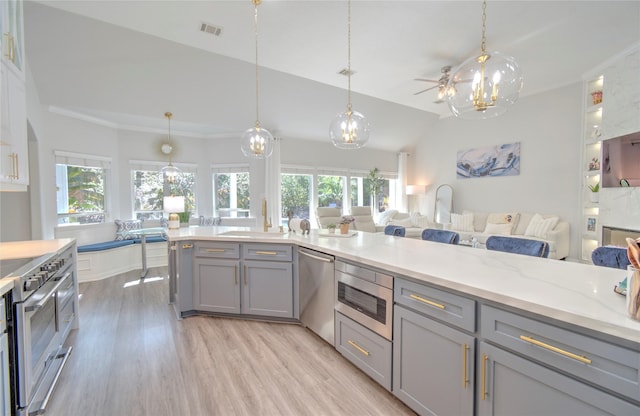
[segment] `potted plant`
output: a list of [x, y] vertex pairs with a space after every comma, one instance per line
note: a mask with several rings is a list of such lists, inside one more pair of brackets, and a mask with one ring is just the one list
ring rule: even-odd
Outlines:
[[191, 214], [189, 211], [184, 211], [186, 212], [178, 213], [178, 215], [180, 219], [180, 226], [184, 227], [188, 227], [189, 225], [190, 218]]
[[327, 227], [329, 233], [335, 233], [336, 225], [337, 224], [330, 223], [332, 224], [328, 224]]
[[354, 222], [355, 218], [351, 216], [343, 216], [341, 217], [340, 226], [340, 230], [341, 234], [346, 234], [349, 232], [349, 228], [350, 224]]
[[377, 215], [378, 209], [378, 196], [382, 190], [384, 180], [379, 174], [379, 169], [376, 167], [370, 171], [368, 176], [369, 182], [369, 190], [371, 197], [371, 202], [372, 216]]
[[596, 204], [599, 200], [599, 192], [600, 184], [599, 182], [594, 185], [587, 185], [591, 192], [590, 195], [590, 201]]

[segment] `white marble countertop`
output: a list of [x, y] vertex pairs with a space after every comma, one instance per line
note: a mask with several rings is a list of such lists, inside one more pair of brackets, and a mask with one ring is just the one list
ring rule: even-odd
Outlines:
[[395, 274], [434, 284], [460, 292], [578, 326], [587, 330], [631, 341], [628, 346], [640, 350], [640, 322], [628, 318], [625, 298], [613, 292], [614, 285], [625, 278], [627, 271], [572, 262], [538, 258], [474, 248], [436, 243], [415, 239], [391, 237], [380, 233], [369, 233], [357, 232], [355, 236], [347, 237], [331, 236], [312, 229], [311, 235], [284, 234], [270, 233], [267, 237], [256, 234], [243, 236], [221, 235], [235, 230], [247, 232], [252, 229], [233, 227], [190, 227], [168, 231], [169, 241], [190, 240], [206, 240], [277, 243], [290, 243], [322, 251], [346, 259], [387, 270]]

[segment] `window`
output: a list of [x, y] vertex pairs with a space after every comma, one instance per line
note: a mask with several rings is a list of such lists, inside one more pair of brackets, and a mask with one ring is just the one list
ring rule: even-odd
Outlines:
[[163, 174], [159, 171], [165, 164], [153, 162], [132, 161], [131, 166], [133, 198], [133, 213], [136, 219], [158, 219], [163, 217], [163, 196], [185, 196], [185, 213], [178, 213], [181, 217], [181, 222], [188, 222], [188, 218], [197, 213], [196, 194], [196, 177], [195, 168], [185, 165], [177, 165], [181, 171], [173, 183], [164, 180]]
[[286, 224], [287, 218], [287, 212], [291, 212], [293, 217], [309, 219], [311, 214], [312, 189], [313, 179], [313, 175], [307, 174], [281, 173], [281, 204], [283, 212], [283, 216], [281, 224]]
[[215, 215], [222, 217], [249, 217], [250, 213], [250, 176], [248, 166], [219, 166], [213, 168], [213, 202]]
[[343, 204], [344, 186], [346, 177], [340, 176], [318, 175], [318, 206], [323, 207], [333, 207], [342, 208]]
[[83, 155], [59, 151], [55, 151], [56, 171], [56, 191], [58, 224], [91, 223], [100, 223], [105, 221], [107, 185], [111, 166], [111, 159], [98, 156]]
[[[373, 201], [373, 194], [372, 190], [374, 185], [372, 179], [368, 177], [352, 176], [350, 179], [350, 198], [351, 206], [371, 206]], [[392, 179], [380, 178], [380, 186], [379, 191], [375, 195], [376, 199], [375, 203], [378, 212], [383, 212], [389, 208], [394, 206], [395, 184], [396, 181]]]

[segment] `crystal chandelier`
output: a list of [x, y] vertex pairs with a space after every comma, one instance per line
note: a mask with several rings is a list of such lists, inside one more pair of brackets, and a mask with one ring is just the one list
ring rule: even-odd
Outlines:
[[256, 119], [255, 126], [245, 131], [241, 138], [241, 150], [245, 157], [256, 159], [263, 159], [268, 157], [272, 154], [274, 138], [270, 132], [260, 126], [259, 115], [259, 94], [258, 71], [258, 6], [262, 0], [251, 0], [254, 5], [254, 23], [255, 45], [255, 53], [256, 103]]
[[459, 67], [449, 81], [446, 92], [447, 101], [450, 109], [455, 116], [468, 119], [484, 119], [494, 117], [506, 112], [509, 106], [516, 102], [523, 85], [523, 78], [519, 67], [514, 58], [498, 52], [486, 52], [486, 0], [483, 0], [482, 11], [482, 27], [481, 54], [466, 61]]
[[351, 97], [351, 22], [351, 1], [348, 1], [348, 66], [347, 70], [348, 84], [348, 100], [346, 112], [338, 114], [332, 121], [330, 127], [330, 137], [334, 146], [343, 149], [356, 149], [365, 146], [369, 139], [370, 131], [370, 125], [366, 118], [361, 113], [352, 110]]

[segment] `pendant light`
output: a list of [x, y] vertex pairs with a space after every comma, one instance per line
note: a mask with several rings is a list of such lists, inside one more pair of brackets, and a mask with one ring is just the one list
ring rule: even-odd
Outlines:
[[161, 169], [161, 173], [163, 174], [163, 178], [170, 183], [174, 183], [180, 171], [177, 167], [173, 166], [171, 156], [173, 150], [173, 146], [171, 138], [171, 123], [172, 113], [167, 111], [164, 115], [168, 122], [168, 134], [167, 138], [168, 142], [162, 146], [162, 151], [168, 155], [169, 159], [169, 164]]
[[523, 85], [523, 78], [519, 67], [514, 58], [498, 52], [486, 52], [486, 0], [483, 0], [482, 9], [482, 27], [481, 54], [466, 61], [459, 67], [449, 81], [446, 97], [450, 109], [455, 116], [467, 119], [485, 119], [495, 117], [507, 111], [508, 107], [516, 102]]
[[365, 146], [369, 139], [370, 131], [370, 125], [367, 119], [361, 113], [352, 110], [351, 97], [351, 33], [351, 1], [348, 0], [348, 64], [347, 72], [348, 82], [347, 108], [346, 111], [337, 115], [332, 121], [330, 125], [330, 137], [334, 146], [343, 149], [356, 149]]
[[274, 138], [270, 132], [260, 126], [259, 117], [259, 94], [258, 71], [258, 6], [262, 0], [251, 0], [254, 5], [254, 22], [255, 44], [255, 56], [256, 98], [256, 119], [255, 126], [245, 131], [241, 138], [241, 150], [245, 157], [256, 159], [263, 159], [268, 157], [272, 154]]

